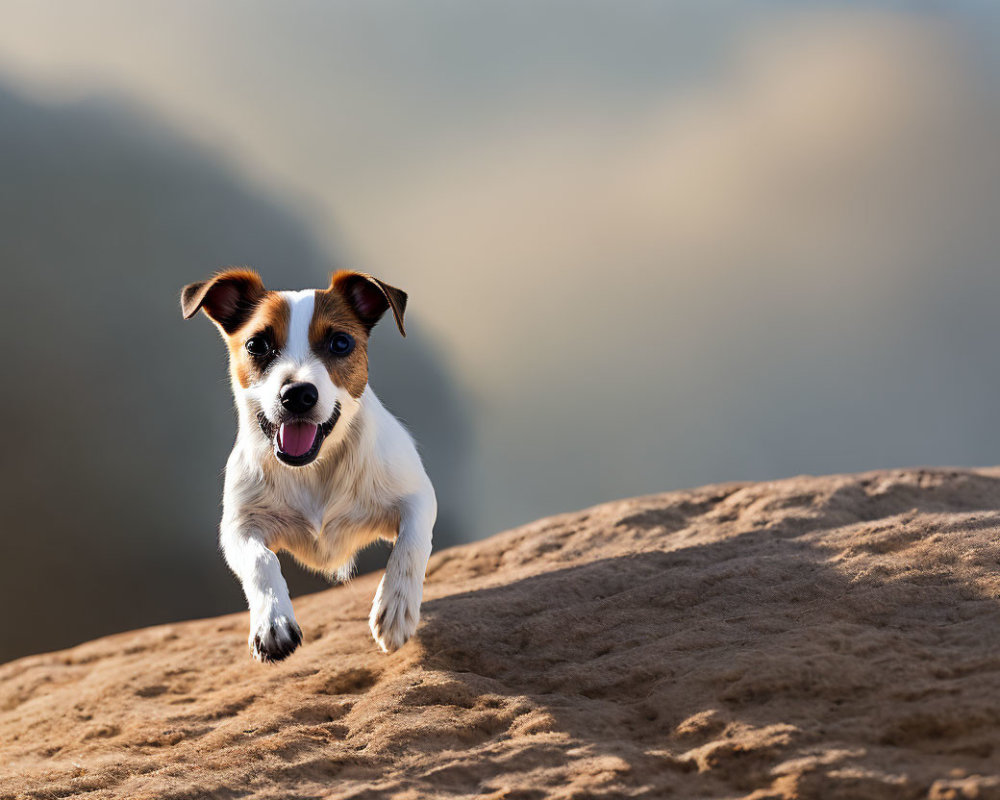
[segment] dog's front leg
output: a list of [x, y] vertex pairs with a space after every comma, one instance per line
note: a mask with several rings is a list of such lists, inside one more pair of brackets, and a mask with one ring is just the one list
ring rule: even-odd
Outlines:
[[371, 631], [382, 651], [389, 652], [401, 647], [414, 632], [419, 621], [424, 577], [432, 546], [432, 531], [436, 516], [436, 502], [433, 490], [428, 486], [424, 492], [407, 498], [402, 504], [400, 528], [382, 580], [376, 592], [369, 620]]
[[223, 520], [220, 539], [226, 562], [242, 583], [250, 611], [250, 632], [248, 641], [252, 656], [263, 663], [282, 660], [292, 653], [302, 641], [301, 631], [295, 620], [292, 605], [276, 554], [269, 549], [259, 531], [244, 527], [235, 522]]

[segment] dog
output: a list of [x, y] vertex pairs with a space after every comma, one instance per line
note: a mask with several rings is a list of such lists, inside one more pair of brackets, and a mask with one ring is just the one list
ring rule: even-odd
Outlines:
[[351, 575], [356, 552], [382, 537], [395, 543], [374, 599], [368, 623], [376, 643], [387, 654], [403, 645], [416, 632], [437, 507], [436, 496], [409, 432], [381, 403], [368, 384], [368, 340], [375, 323], [390, 310], [403, 337], [407, 293], [370, 275], [352, 271], [336, 271], [327, 290], [268, 291], [255, 270], [227, 269], [206, 280], [184, 286], [180, 304], [185, 320], [202, 311], [216, 324], [228, 348], [230, 377], [238, 415], [238, 433], [226, 466], [220, 541], [226, 562], [241, 582], [250, 610], [249, 646], [252, 657], [264, 663], [284, 660], [303, 642], [276, 553], [285, 550], [306, 567], [344, 580]]

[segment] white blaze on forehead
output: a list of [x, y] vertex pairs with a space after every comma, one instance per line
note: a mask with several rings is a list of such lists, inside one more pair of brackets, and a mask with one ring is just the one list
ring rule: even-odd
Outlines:
[[302, 291], [284, 291], [280, 293], [290, 307], [290, 317], [287, 341], [282, 356], [303, 363], [310, 356], [309, 329], [313, 317], [315, 302], [315, 290], [304, 290]]

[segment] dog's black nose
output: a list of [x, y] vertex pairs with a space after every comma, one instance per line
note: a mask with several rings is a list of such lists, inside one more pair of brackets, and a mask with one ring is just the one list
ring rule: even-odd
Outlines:
[[281, 403], [284, 408], [293, 413], [303, 413], [313, 408], [318, 400], [318, 392], [314, 384], [306, 382], [289, 383], [282, 387], [279, 394]]

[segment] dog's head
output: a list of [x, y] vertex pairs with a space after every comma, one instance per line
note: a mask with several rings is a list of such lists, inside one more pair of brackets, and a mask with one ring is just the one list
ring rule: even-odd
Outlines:
[[288, 466], [303, 466], [317, 459], [324, 442], [338, 426], [345, 428], [357, 410], [368, 379], [367, 347], [370, 330], [390, 308], [401, 334], [405, 335], [403, 316], [407, 294], [367, 274], [344, 271], [334, 273], [329, 289], [292, 292], [266, 290], [257, 272], [232, 268], [208, 280], [190, 284], [182, 289], [181, 304], [185, 319], [202, 310], [215, 322], [229, 348], [232, 385], [238, 403], [248, 419], [255, 419], [261, 435], [270, 442], [276, 458]]

